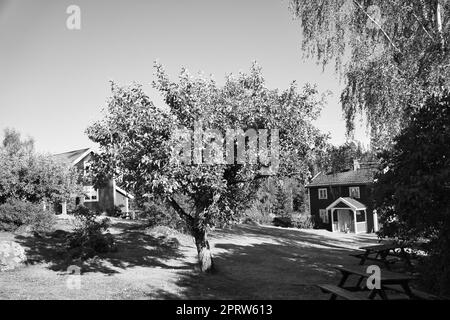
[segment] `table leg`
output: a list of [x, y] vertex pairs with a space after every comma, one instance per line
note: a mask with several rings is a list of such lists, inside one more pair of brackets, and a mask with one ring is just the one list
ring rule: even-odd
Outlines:
[[400, 250], [400, 255], [403, 259], [408, 267], [412, 267], [412, 264], [409, 258], [409, 254], [405, 251], [403, 247]]
[[408, 283], [404, 282], [401, 285], [401, 286], [404, 291], [408, 296], [410, 299], [414, 299], [416, 298], [412, 292], [412, 290], [410, 288]]
[[369, 251], [367, 249], [366, 251], [362, 257], [360, 263], [360, 265], [364, 265], [365, 262], [369, 255]]
[[378, 293], [383, 300], [388, 300], [387, 296], [384, 290], [382, 289], [378, 289]]
[[356, 285], [357, 290], [358, 289], [361, 289], [361, 286], [360, 288], [362, 281], [363, 281], [365, 277], [363, 277], [361, 276]]
[[342, 275], [342, 277], [338, 285], [339, 287], [343, 287], [343, 286], [348, 278], [349, 277], [349, 273], [345, 273], [341, 271]]
[[382, 300], [388, 300], [387, 296], [384, 290], [382, 289], [373, 289], [370, 293], [368, 298], [371, 300], [373, 300], [377, 294], [381, 297]]
[[380, 253], [380, 257], [382, 261], [385, 265], [388, 270], [390, 270], [389, 260], [388, 262], [387, 258], [390, 250], [385, 250], [381, 252]]

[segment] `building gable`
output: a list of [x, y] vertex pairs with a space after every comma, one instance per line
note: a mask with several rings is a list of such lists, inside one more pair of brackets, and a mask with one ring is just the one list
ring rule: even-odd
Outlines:
[[333, 207], [340, 208], [350, 208], [350, 206], [345, 203], [341, 201], [339, 201], [339, 202], [333, 205]]
[[80, 149], [54, 155], [55, 158], [65, 162], [72, 166], [76, 165], [77, 164], [82, 160], [92, 153], [92, 150], [89, 148], [83, 148], [85, 149]]

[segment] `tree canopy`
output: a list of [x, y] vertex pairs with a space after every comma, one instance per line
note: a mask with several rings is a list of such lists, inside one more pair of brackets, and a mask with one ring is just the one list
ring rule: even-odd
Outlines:
[[8, 199], [13, 198], [32, 202], [53, 201], [61, 201], [67, 199], [75, 193], [81, 191], [78, 182], [79, 177], [77, 172], [66, 164], [58, 161], [50, 155], [36, 153], [34, 150], [34, 141], [31, 139], [22, 139], [21, 135], [18, 131], [11, 129], [6, 129], [4, 133], [4, 137], [0, 151], [0, 203], [4, 203]]
[[[112, 84], [112, 94], [105, 111], [105, 118], [87, 128], [88, 137], [100, 145], [100, 151], [96, 159], [99, 178], [102, 172], [108, 172], [116, 177], [139, 195], [158, 195], [165, 199], [187, 223], [196, 241], [201, 269], [205, 272], [213, 267], [206, 235], [208, 229], [213, 226], [232, 223], [253, 199], [260, 181], [269, 176], [261, 171], [272, 165], [276, 165], [269, 175], [294, 176], [304, 181], [308, 178], [316, 150], [323, 147], [325, 138], [311, 123], [319, 114], [323, 101], [313, 86], [306, 85], [300, 91], [294, 81], [285, 91], [267, 89], [260, 67], [254, 63], [249, 72], [226, 76], [224, 85], [220, 86], [212, 79], [207, 79], [201, 75], [191, 76], [186, 69], [182, 69], [177, 82], [171, 81], [161, 64], [155, 64], [156, 78], [153, 85], [163, 96], [168, 107], [156, 107], [138, 84], [122, 87]], [[235, 151], [250, 144], [251, 137], [240, 145], [235, 138], [231, 140], [231, 150], [222, 153], [230, 139], [223, 140], [228, 130], [254, 130], [259, 134], [259, 147], [266, 139], [271, 160], [270, 165], [264, 159], [269, 155], [247, 148], [245, 155], [246, 161], [240, 163]], [[182, 155], [177, 151], [181, 141], [188, 146], [187, 154]], [[210, 153], [223, 161], [209, 162]], [[200, 146], [195, 144], [199, 130], [203, 130], [200, 134]], [[200, 156], [200, 163], [189, 159]], [[231, 161], [226, 163], [222, 160], [231, 156]], [[184, 135], [179, 134], [181, 129]]]
[[339, 146], [335, 146], [329, 143], [321, 156], [317, 162], [318, 171], [322, 171], [326, 173], [336, 173], [346, 171], [353, 168], [354, 160], [357, 160], [363, 162], [368, 162], [375, 161], [376, 156], [369, 150], [367, 150], [359, 143], [353, 141], [349, 141]]
[[375, 186], [375, 207], [380, 217], [381, 225], [380, 235], [386, 237], [397, 237], [408, 240], [427, 239], [426, 249], [431, 261], [428, 273], [436, 278], [431, 282], [436, 285], [438, 290], [447, 294], [450, 292], [450, 257], [448, 248], [450, 247], [450, 143], [450, 96], [447, 91], [442, 98], [434, 97], [429, 99], [423, 108], [414, 114], [410, 125], [402, 131], [395, 141], [393, 149], [385, 152], [382, 156], [384, 172], [379, 173]]
[[392, 138], [406, 125], [411, 114], [422, 106], [429, 94], [441, 95], [443, 88], [449, 88], [450, 70], [450, 63], [448, 46], [450, 31], [450, 0], [413, 1], [405, 0], [327, 0], [323, 1], [307, 0], [291, 0], [291, 8], [294, 16], [300, 20], [303, 35], [302, 46], [305, 56], [314, 58], [324, 66], [333, 64], [338, 74], [345, 80], [345, 88], [341, 95], [342, 106], [349, 132], [353, 131], [355, 116], [359, 111], [365, 113], [370, 127], [373, 146], [381, 148], [391, 145]]

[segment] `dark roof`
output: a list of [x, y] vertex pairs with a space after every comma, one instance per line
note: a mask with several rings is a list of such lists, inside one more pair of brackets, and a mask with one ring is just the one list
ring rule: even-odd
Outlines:
[[75, 150], [63, 153], [57, 154], [54, 155], [54, 157], [63, 161], [69, 162], [71, 164], [90, 149], [91, 148], [85, 148], [83, 149]]
[[325, 174], [321, 173], [312, 180], [306, 187], [324, 186], [333, 185], [349, 185], [364, 184], [368, 184], [373, 182], [374, 175], [376, 170], [372, 168], [370, 169], [362, 169], [354, 170], [332, 174]]

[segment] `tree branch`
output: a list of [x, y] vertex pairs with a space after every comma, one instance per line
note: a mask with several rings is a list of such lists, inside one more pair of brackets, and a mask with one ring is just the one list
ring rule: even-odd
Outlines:
[[415, 17], [417, 21], [428, 36], [434, 43], [435, 40], [432, 35], [428, 32], [424, 25], [422, 24], [417, 16], [413, 11], [412, 13], [414, 17]]
[[444, 51], [445, 47], [445, 41], [443, 33], [442, 20], [442, 6], [439, 0], [437, 0], [436, 3], [436, 19], [438, 32], [441, 44], [441, 50]]
[[[413, 7], [412, 9], [411, 7], [411, 12], [417, 21], [424, 31], [433, 42], [435, 41], [434, 37], [431, 35], [422, 23], [419, 18], [414, 11]], [[395, 2], [391, 0], [391, 4], [394, 5], [398, 6]]]
[[192, 225], [194, 221], [194, 219], [191, 215], [187, 214], [183, 208], [171, 197], [167, 197], [167, 200], [178, 214], [183, 218], [187, 220], [186, 221]]
[[246, 183], [251, 182], [265, 178], [268, 178], [272, 176], [266, 175], [259, 175], [255, 176], [253, 179], [245, 180], [238, 180], [234, 181], [229, 185], [234, 185], [240, 183]]
[[367, 13], [364, 9], [362, 5], [356, 0], [353, 0], [354, 3], [359, 7], [361, 11], [363, 11], [366, 16], [375, 24], [376, 24], [381, 31], [384, 35], [385, 37], [396, 51], [401, 53], [401, 52], [397, 47], [389, 36], [384, 30], [381, 26], [376, 20], [372, 18], [372, 16]]

